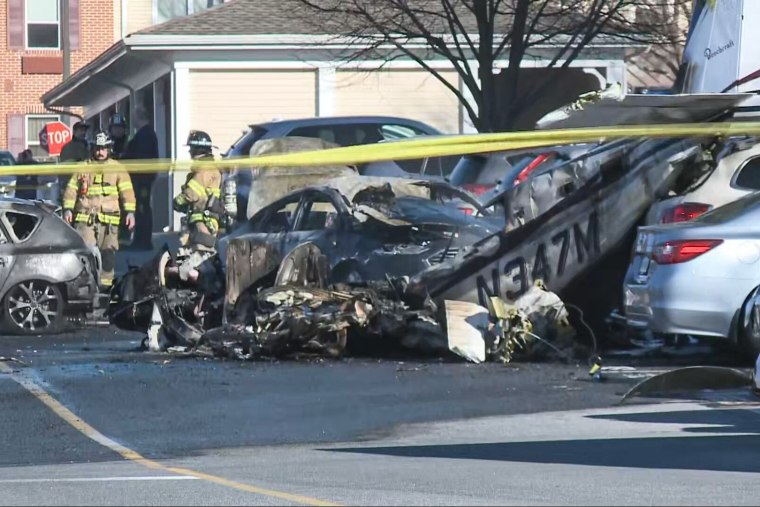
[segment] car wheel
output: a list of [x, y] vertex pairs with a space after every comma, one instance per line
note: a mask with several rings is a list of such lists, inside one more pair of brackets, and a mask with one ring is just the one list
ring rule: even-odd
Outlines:
[[287, 254], [280, 264], [275, 280], [275, 286], [284, 285], [294, 285], [324, 288], [327, 275], [327, 262], [319, 247], [312, 243], [308, 242], [297, 246]]
[[4, 323], [10, 332], [16, 334], [44, 334], [56, 332], [60, 329], [62, 323], [65, 303], [61, 291], [55, 284], [38, 280], [20, 282], [8, 291], [3, 301], [3, 311]]
[[743, 355], [754, 362], [760, 354], [760, 288], [757, 288], [746, 301], [739, 316], [739, 328], [738, 337], [739, 345]]

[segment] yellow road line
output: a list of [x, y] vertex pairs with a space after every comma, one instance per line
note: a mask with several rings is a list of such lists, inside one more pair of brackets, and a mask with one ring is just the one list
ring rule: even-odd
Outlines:
[[219, 477], [188, 469], [175, 467], [167, 467], [166, 470], [182, 475], [189, 476], [205, 480], [221, 485], [253, 493], [277, 498], [301, 504], [327, 506], [333, 506], [340, 505], [303, 496], [249, 485], [240, 483]]
[[10, 366], [4, 362], [0, 361], [0, 373], [8, 374], [10, 378], [19, 384], [49, 408], [54, 413], [78, 431], [90, 439], [110, 449], [119, 454], [125, 459], [154, 470], [161, 470], [188, 477], [192, 477], [245, 492], [276, 498], [300, 504], [316, 506], [336, 506], [341, 505], [309, 497], [250, 485], [188, 469], [166, 466], [153, 460], [149, 459], [109, 438], [98, 431], [58, 401], [36, 382], [24, 376], [16, 374]]

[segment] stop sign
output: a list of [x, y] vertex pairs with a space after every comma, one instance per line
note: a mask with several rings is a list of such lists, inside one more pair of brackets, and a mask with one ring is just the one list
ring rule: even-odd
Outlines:
[[56, 156], [60, 155], [63, 146], [69, 142], [72, 138], [71, 129], [65, 124], [59, 121], [55, 121], [46, 124], [41, 130], [39, 134], [40, 145], [44, 149], [52, 156]]

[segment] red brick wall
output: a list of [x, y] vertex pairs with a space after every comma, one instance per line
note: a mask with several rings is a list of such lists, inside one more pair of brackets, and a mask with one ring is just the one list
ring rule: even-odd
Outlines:
[[[62, 56], [62, 52], [53, 50], [9, 50], [8, 31], [8, 0], [0, 0], [0, 149], [8, 149], [10, 141], [10, 134], [8, 126], [8, 116], [15, 114], [42, 114], [47, 113], [39, 98], [62, 81], [62, 74], [22, 74], [22, 56]], [[114, 43], [114, 0], [79, 0], [80, 27], [79, 38], [79, 49], [71, 52], [71, 72], [73, 73], [96, 57]]]

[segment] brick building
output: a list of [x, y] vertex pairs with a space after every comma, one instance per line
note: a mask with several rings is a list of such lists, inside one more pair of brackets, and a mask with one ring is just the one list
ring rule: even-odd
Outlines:
[[[189, 157], [185, 143], [189, 130], [199, 128], [209, 132], [216, 145], [226, 148], [252, 123], [280, 118], [380, 114], [403, 116], [426, 122], [448, 133], [473, 131], [463, 108], [452, 92], [410, 59], [397, 59], [383, 64], [383, 60], [344, 61], [346, 42], [335, 30], [342, 27], [325, 27], [292, 15], [293, 3], [283, 0], [126, 0], [122, 18], [124, 36], [67, 80], [48, 90], [41, 99], [51, 107], [82, 107], [84, 115], [92, 125], [103, 125], [115, 110], [130, 118], [136, 105], [153, 112], [153, 125], [157, 134], [160, 158], [183, 159]], [[561, 93], [544, 98], [540, 106], [547, 111], [576, 98], [582, 92], [598, 89], [611, 82], [626, 82], [624, 56], [629, 42], [605, 39], [591, 44], [567, 69]], [[171, 209], [171, 199], [184, 179], [161, 173], [153, 190], [154, 228], [178, 225]], [[448, 60], [429, 55], [424, 60], [455, 87], [462, 89], [461, 79]], [[524, 62], [526, 73], [538, 75], [556, 48], [549, 44], [536, 50], [532, 60]], [[498, 61], [498, 69], [504, 69], [506, 61]]]
[[[47, 155], [39, 146], [38, 133], [46, 122], [60, 118], [68, 121], [69, 117], [62, 117], [46, 110], [39, 98], [48, 90], [61, 82], [63, 77], [63, 54], [61, 48], [61, 0], [0, 0], [0, 12], [5, 13], [5, 22], [0, 24], [0, 69], [2, 92], [0, 96], [0, 149], [8, 149], [14, 156], [28, 146], [39, 158]], [[120, 13], [114, 7], [119, 4], [113, 0], [69, 0], [69, 19], [70, 61], [72, 73], [84, 66], [114, 43], [121, 36]]]
[[[116, 42], [130, 33], [177, 17], [181, 17], [218, 4], [224, 0], [0, 0], [0, 14], [5, 16], [4, 22], [0, 22], [0, 111], [0, 150], [8, 150], [15, 156], [28, 146], [39, 160], [48, 156], [39, 145], [38, 133], [44, 124], [53, 120], [60, 119], [70, 124], [76, 121], [75, 117], [58, 115], [45, 108], [40, 98], [49, 90], [60, 84], [63, 79], [63, 56], [61, 40], [61, 8], [63, 1], [68, 1], [69, 11], [70, 70], [72, 74], [96, 58]], [[83, 108], [73, 107], [72, 112], [81, 113]]]

